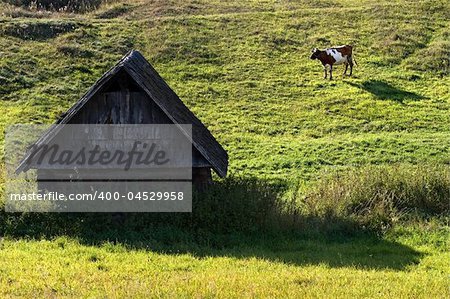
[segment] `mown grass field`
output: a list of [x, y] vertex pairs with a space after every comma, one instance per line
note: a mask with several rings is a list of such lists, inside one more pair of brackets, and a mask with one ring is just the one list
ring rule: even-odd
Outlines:
[[[85, 13], [41, 11], [0, 3], [0, 130], [17, 123], [51, 123], [80, 97], [96, 79], [130, 49], [139, 49], [192, 111], [204, 122], [230, 155], [229, 178], [206, 198], [212, 203], [199, 203], [193, 216], [157, 215], [151, 222], [144, 216], [135, 215], [120, 226], [107, 215], [13, 215], [0, 212], [0, 297], [223, 297], [365, 297], [448, 298], [450, 294], [450, 251], [448, 219], [450, 192], [450, 3], [444, 0], [416, 1], [327, 0], [295, 1], [136, 0], [109, 2]], [[323, 80], [320, 63], [309, 59], [311, 48], [351, 43], [358, 64], [352, 78], [341, 78], [342, 67], [335, 68], [334, 81]], [[274, 216], [264, 208], [274, 199], [293, 203]], [[356, 172], [342, 179], [323, 180], [330, 173], [348, 173]], [[275, 223], [282, 231], [270, 227]]]

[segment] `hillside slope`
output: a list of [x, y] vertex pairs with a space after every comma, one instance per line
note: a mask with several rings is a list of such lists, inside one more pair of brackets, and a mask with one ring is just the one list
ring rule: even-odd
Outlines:
[[[274, 177], [304, 177], [322, 167], [375, 163], [439, 161], [449, 163], [450, 81], [448, 60], [449, 4], [445, 1], [423, 1], [412, 4], [401, 1], [311, 1], [287, 2], [251, 1], [247, 2], [195, 1], [136, 1], [124, 5], [120, 3], [109, 4], [87, 14], [49, 13], [30, 12], [24, 17], [23, 9], [3, 7], [0, 70], [2, 103], [1, 127], [17, 122], [31, 123], [51, 122], [64, 111], [105, 71], [123, 54], [133, 48], [140, 49], [184, 101], [213, 132], [230, 153], [231, 172]], [[318, 62], [309, 60], [310, 49], [345, 43], [354, 45], [358, 65], [355, 69], [355, 77], [342, 79], [337, 68], [333, 82], [323, 80], [321, 67]]]

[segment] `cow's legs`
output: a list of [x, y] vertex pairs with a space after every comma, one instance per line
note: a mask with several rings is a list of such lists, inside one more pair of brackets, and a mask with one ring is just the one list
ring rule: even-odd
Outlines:
[[332, 80], [332, 71], [333, 67], [334, 66], [330, 65], [330, 72], [329, 70], [330, 76], [330, 80]]
[[352, 76], [353, 65], [353, 61], [352, 56], [349, 56], [348, 58], [348, 62], [350, 66], [350, 72], [349, 76]]
[[324, 79], [328, 78], [327, 77], [327, 69], [325, 65], [324, 67]]
[[343, 74], [343, 78], [346, 74], [348, 69], [348, 63], [345, 63], [345, 69]]

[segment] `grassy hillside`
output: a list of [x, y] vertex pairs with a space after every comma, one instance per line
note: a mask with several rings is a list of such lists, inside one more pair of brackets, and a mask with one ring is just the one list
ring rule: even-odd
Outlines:
[[[195, 228], [188, 233], [177, 228], [151, 228], [157, 220], [168, 221], [163, 216], [150, 223], [141, 216], [124, 231], [105, 216], [10, 215], [0, 214], [0, 262], [0, 297], [27, 295], [116, 297], [131, 296], [262, 297], [322, 297], [448, 297], [449, 247], [448, 211], [450, 170], [450, 3], [444, 0], [410, 1], [302, 0], [298, 1], [135, 0], [131, 1], [104, 1], [102, 5], [64, 11], [39, 10], [5, 1], [0, 7], [0, 130], [14, 123], [51, 123], [83, 94], [96, 79], [130, 49], [139, 49], [192, 111], [203, 121], [229, 153], [231, 179], [223, 181], [209, 199], [230, 199], [232, 209], [217, 201], [216, 206], [202, 205], [193, 217], [179, 215], [181, 226], [190, 225]], [[342, 44], [353, 44], [357, 64], [352, 78], [341, 78], [342, 67], [335, 68], [334, 81], [322, 80], [322, 69], [318, 62], [309, 59], [311, 49]], [[269, 219], [262, 211], [273, 198], [294, 202], [272, 220], [277, 223], [288, 222], [295, 231], [281, 235], [253, 229], [253, 223]], [[229, 198], [221, 197], [220, 187], [229, 188]], [[217, 233], [215, 223], [232, 228]], [[323, 178], [337, 172], [345, 177]], [[333, 232], [325, 235], [319, 232], [331, 228]], [[244, 237], [239, 225], [246, 227]]]
[[[445, 1], [411, 3], [360, 1], [277, 3], [256, 2], [227, 4], [194, 2], [188, 5], [184, 2], [167, 4], [164, 0], [132, 5], [123, 15], [112, 19], [99, 19], [104, 11], [81, 15], [52, 14], [38, 18], [3, 18], [2, 25], [1, 53], [2, 103], [5, 112], [0, 119], [2, 126], [14, 122], [51, 122], [64, 111], [108, 68], [131, 48], [139, 48], [183, 100], [212, 131], [230, 153], [231, 172], [287, 177], [303, 176], [322, 167], [375, 163], [439, 161], [449, 162], [449, 72], [448, 59], [449, 13]], [[322, 70], [318, 62], [309, 60], [310, 49], [343, 43], [353, 44], [358, 65], [355, 71], [355, 78], [342, 80], [338, 75], [332, 82], [322, 80]]]

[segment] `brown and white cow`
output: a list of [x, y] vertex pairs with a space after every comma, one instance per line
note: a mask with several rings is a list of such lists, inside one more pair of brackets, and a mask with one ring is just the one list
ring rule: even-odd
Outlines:
[[327, 77], [327, 67], [329, 67], [330, 76], [330, 80], [332, 80], [332, 74], [333, 66], [336, 65], [345, 64], [345, 70], [343, 76], [345, 76], [347, 72], [348, 66], [350, 66], [350, 72], [349, 76], [353, 75], [352, 74], [353, 66], [356, 62], [352, 56], [352, 46], [348, 45], [344, 45], [342, 46], [328, 48], [324, 50], [320, 50], [315, 47], [312, 51], [311, 59], [317, 59], [323, 64], [324, 68], [324, 79], [328, 78]]

